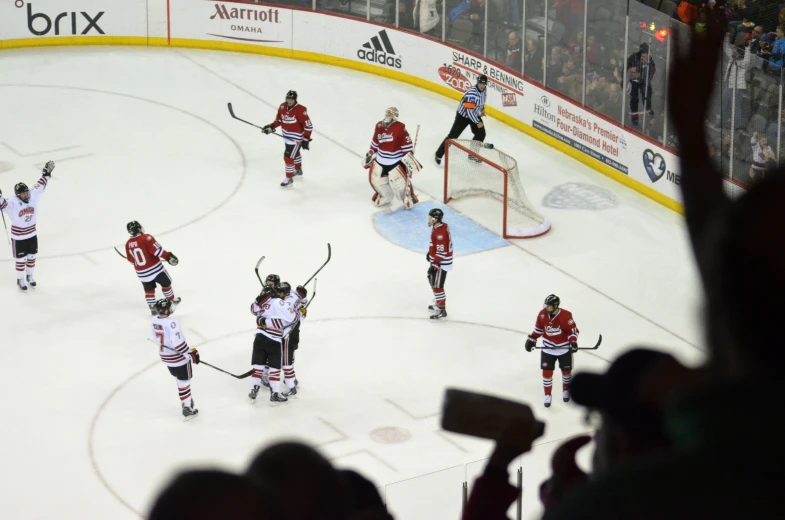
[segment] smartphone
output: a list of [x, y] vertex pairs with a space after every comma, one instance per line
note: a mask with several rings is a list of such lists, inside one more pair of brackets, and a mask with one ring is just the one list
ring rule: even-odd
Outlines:
[[498, 440], [509, 423], [515, 420], [530, 424], [538, 429], [537, 438], [544, 434], [544, 423], [536, 420], [530, 407], [526, 404], [487, 395], [456, 389], [446, 389], [442, 413], [442, 428], [447, 431], [464, 434], [485, 439]]

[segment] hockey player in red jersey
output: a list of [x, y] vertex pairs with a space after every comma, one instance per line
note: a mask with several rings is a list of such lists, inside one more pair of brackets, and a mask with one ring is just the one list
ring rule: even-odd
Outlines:
[[371, 199], [377, 207], [390, 204], [395, 197], [402, 202], [404, 207], [409, 209], [418, 202], [411, 183], [411, 175], [423, 168], [413, 155], [413, 146], [411, 138], [404, 124], [398, 120], [399, 112], [397, 108], [391, 107], [386, 110], [384, 119], [376, 124], [370, 147], [363, 161], [363, 167], [369, 170], [369, 181], [375, 192]]
[[560, 298], [552, 294], [545, 298], [544, 309], [538, 315], [534, 330], [525, 343], [526, 352], [530, 352], [535, 348], [538, 337], [543, 337], [543, 346], [541, 356], [541, 364], [543, 371], [543, 381], [545, 396], [544, 407], [551, 407], [552, 378], [557, 360], [562, 373], [563, 391], [563, 402], [570, 402], [570, 393], [571, 373], [573, 366], [573, 354], [579, 348], [577, 343], [579, 331], [570, 311], [560, 308]]
[[127, 230], [131, 237], [127, 242], [125, 248], [127, 260], [134, 265], [136, 272], [145, 290], [145, 298], [153, 316], [158, 314], [154, 306], [156, 302], [155, 294], [156, 284], [161, 285], [165, 297], [176, 305], [181, 302], [181, 298], [174, 295], [171, 278], [160, 260], [166, 260], [170, 265], [175, 266], [180, 262], [174, 254], [163, 249], [152, 235], [146, 234], [138, 220], [127, 223]]
[[435, 208], [428, 213], [428, 223], [432, 228], [430, 244], [426, 258], [430, 265], [428, 272], [428, 279], [434, 294], [435, 302], [427, 308], [435, 312], [430, 318], [437, 320], [447, 317], [446, 306], [446, 298], [444, 287], [447, 271], [452, 271], [453, 257], [453, 248], [449, 226], [442, 221], [444, 214], [441, 209]]
[[313, 128], [312, 124], [305, 106], [298, 104], [296, 91], [290, 89], [286, 96], [286, 102], [280, 105], [275, 120], [270, 124], [263, 127], [263, 132], [268, 135], [274, 132], [277, 127], [281, 127], [285, 145], [284, 159], [285, 165], [285, 178], [281, 184], [282, 188], [293, 186], [293, 179], [295, 175], [302, 176], [303, 172], [301, 167], [302, 161], [300, 149], [309, 150], [309, 145]]

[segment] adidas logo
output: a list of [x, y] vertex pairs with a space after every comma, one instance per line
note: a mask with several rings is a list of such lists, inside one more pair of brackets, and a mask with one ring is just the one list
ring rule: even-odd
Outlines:
[[362, 60], [389, 66], [399, 69], [402, 67], [402, 63], [401, 58], [395, 56], [396, 54], [391, 42], [385, 30], [381, 30], [377, 35], [372, 37], [368, 43], [363, 44], [362, 48], [357, 51], [358, 58]]

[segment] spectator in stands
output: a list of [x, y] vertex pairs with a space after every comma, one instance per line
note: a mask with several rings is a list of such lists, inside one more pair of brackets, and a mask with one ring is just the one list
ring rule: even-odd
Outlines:
[[772, 148], [768, 143], [767, 137], [763, 134], [758, 140], [758, 132], [753, 132], [750, 142], [752, 149], [752, 161], [749, 173], [750, 179], [754, 179], [757, 177], [761, 177], [776, 167], [776, 157]]
[[587, 63], [594, 65], [601, 65], [603, 62], [605, 47], [598, 42], [595, 35], [588, 35], [586, 54]]
[[526, 77], [538, 82], [542, 82], [542, 76], [544, 64], [544, 57], [542, 48], [539, 41], [532, 38], [528, 38], [527, 43], [526, 52], [524, 56], [524, 73]]
[[770, 62], [772, 46], [776, 40], [776, 33], [764, 33], [760, 38], [760, 50], [758, 54], [760, 58]]
[[546, 65], [546, 86], [557, 91], [559, 83], [558, 80], [562, 75], [563, 64], [562, 59], [563, 51], [558, 47], [553, 47], [550, 56]]
[[785, 62], [785, 25], [778, 25], [776, 32], [776, 39], [771, 49], [770, 63], [778, 67], [782, 67]]
[[[723, 77], [724, 86], [722, 96], [722, 118], [727, 122], [733, 113], [735, 123], [733, 129], [743, 128], [747, 122], [747, 110], [744, 110], [744, 95], [747, 89], [746, 74], [749, 68], [751, 59], [750, 47], [743, 45], [735, 46], [730, 43], [731, 34], [728, 34], [723, 45], [727, 63]], [[731, 109], [735, 104], [735, 111]]]
[[[398, 5], [398, 26], [403, 29], [414, 30], [414, 25], [411, 0], [399, 0]], [[395, 25], [395, 16], [396, 0], [387, 0], [383, 8], [383, 22]]]
[[639, 115], [639, 96], [643, 95], [644, 107], [650, 116], [655, 115], [651, 105], [652, 89], [651, 82], [656, 70], [654, 61], [649, 54], [649, 45], [645, 42], [640, 44], [639, 51], [630, 55], [627, 60], [627, 69], [630, 86], [630, 112], [632, 125], [637, 127]]
[[[592, 466], [592, 476], [597, 477], [621, 465], [658, 453], [670, 451], [671, 443], [666, 431], [663, 415], [664, 404], [672, 390], [680, 388], [679, 381], [687, 377], [688, 371], [669, 354], [647, 349], [634, 349], [618, 357], [604, 374], [579, 373], [573, 378], [572, 395], [574, 401], [588, 410], [596, 418], [597, 428], [594, 437], [595, 448]], [[568, 441], [555, 452], [552, 461], [552, 476], [540, 486], [540, 497], [546, 511], [559, 502], [577, 485], [585, 484], [589, 478], [575, 463], [575, 452], [590, 440], [586, 435]]]
[[[780, 117], [776, 120], [770, 121], [767, 128], [766, 134], [770, 143], [777, 143], [779, 139], [785, 140], [785, 108], [783, 108], [780, 113]], [[785, 151], [785, 147], [784, 146], [782, 151]]]
[[761, 50], [761, 37], [763, 34], [763, 27], [759, 25], [754, 27], [749, 40], [750, 54], [754, 56], [760, 56]]
[[582, 57], [582, 54], [584, 42], [584, 35], [583, 31], [578, 31], [573, 37], [569, 38], [568, 42], [566, 46], [566, 51], [573, 56], [578, 57]]
[[468, 11], [468, 18], [473, 22], [473, 35], [471, 47], [476, 51], [481, 51], [482, 49], [485, 26], [485, 7], [487, 0], [471, 0], [471, 5]]
[[570, 98], [576, 100], [580, 100], [580, 92], [582, 88], [583, 79], [580, 66], [576, 62], [576, 58], [572, 57], [568, 57], [562, 68], [562, 73], [558, 80], [558, 90]]
[[505, 66], [516, 71], [521, 71], [522, 55], [522, 43], [516, 32], [510, 32], [508, 38], [508, 43], [506, 49]]
[[568, 34], [573, 34], [583, 28], [584, 24], [584, 0], [552, 0], [556, 13], [556, 19], [566, 26]]
[[338, 476], [342, 481], [347, 492], [349, 502], [350, 520], [393, 520], [393, 517], [387, 513], [385, 505], [380, 496], [374, 484], [357, 472], [350, 470], [338, 470]]
[[413, 16], [415, 27], [422, 33], [431, 33], [437, 29], [441, 30], [440, 22], [441, 18], [436, 6], [436, 0], [417, 0], [414, 7]]
[[623, 100], [620, 83], [620, 82], [609, 82], [608, 89], [608, 95], [606, 100], [604, 100], [602, 113], [616, 121], [621, 121]]

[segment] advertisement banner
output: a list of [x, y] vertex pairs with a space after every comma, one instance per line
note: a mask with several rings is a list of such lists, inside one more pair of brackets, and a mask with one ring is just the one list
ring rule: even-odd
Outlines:
[[682, 201], [680, 183], [681, 185], [680, 163], [677, 156], [658, 147], [634, 135], [630, 139], [630, 146], [628, 152], [628, 163], [630, 167], [630, 176], [641, 183], [676, 201]]
[[292, 40], [292, 11], [269, 5], [259, 5], [213, 0], [171, 0], [171, 9], [170, 22], [171, 38], [176, 38], [219, 41], [261, 45], [273, 47], [291, 48]]
[[147, 15], [146, 2], [130, 0], [70, 0], [66, 2], [61, 0], [4, 0], [0, 5], [0, 40], [39, 38], [109, 36], [147, 36]]

